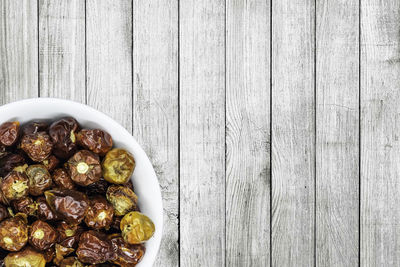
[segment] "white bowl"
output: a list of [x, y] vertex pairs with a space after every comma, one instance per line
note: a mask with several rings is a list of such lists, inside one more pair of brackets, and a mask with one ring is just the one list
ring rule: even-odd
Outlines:
[[138, 267], [152, 266], [156, 258], [161, 240], [163, 224], [163, 213], [161, 193], [157, 178], [153, 168], [146, 154], [129, 132], [115, 121], [106, 115], [88, 106], [71, 101], [51, 98], [36, 98], [23, 100], [4, 105], [0, 107], [0, 123], [17, 120], [22, 123], [35, 119], [49, 119], [53, 120], [65, 116], [71, 116], [77, 119], [81, 126], [87, 128], [98, 128], [106, 130], [112, 137], [114, 142], [114, 146], [124, 148], [132, 153], [136, 162], [136, 167], [132, 177], [132, 181], [139, 199], [139, 205], [141, 212], [151, 218], [155, 225], [156, 230], [154, 235], [150, 240], [145, 243], [146, 248], [146, 252]]

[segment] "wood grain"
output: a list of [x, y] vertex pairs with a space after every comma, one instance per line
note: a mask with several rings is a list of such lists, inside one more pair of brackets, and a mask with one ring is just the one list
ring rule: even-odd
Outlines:
[[37, 97], [38, 93], [38, 51], [37, 6], [36, 1], [22, 0], [0, 0], [0, 63], [1, 67], [0, 76], [0, 105], [25, 98]]
[[388, 1], [366, 0], [361, 3], [361, 105], [362, 109], [361, 118], [361, 239], [360, 266], [400, 266], [400, 179], [400, 166], [399, 162], [400, 148], [399, 136], [400, 128], [400, 107], [399, 103], [400, 95], [399, 85], [400, 81], [400, 60], [399, 56], [400, 44], [400, 2], [395, 0]]
[[164, 210], [164, 220], [163, 237], [157, 261], [154, 266], [179, 266], [178, 219], [179, 214], [178, 159], [178, 137], [179, 133], [178, 110], [178, 0], [151, 0], [145, 1], [135, 0], [133, 8], [134, 42], [133, 66], [134, 74], [133, 107], [133, 134], [142, 146], [152, 162], [158, 177], [162, 191]]
[[87, 103], [97, 109], [104, 112], [112, 117], [129, 131], [132, 132], [132, 1], [128, 0], [87, 0], [86, 5], [86, 11], [87, 65]]
[[85, 78], [85, 0], [39, 0], [39, 43], [40, 89], [40, 96], [47, 97], [55, 97], [78, 101], [84, 103], [86, 99]]
[[226, 186], [226, 266], [270, 266], [270, 139], [270, 2], [258, 0], [245, 1], [239, 0], [228, 0], [226, 10], [226, 134], [227, 161]]
[[358, 266], [359, 236], [359, 103], [359, 9], [358, 0], [344, 0], [332, 1], [317, 1], [316, 26], [317, 42], [316, 53], [316, 147], [316, 266]]
[[272, 135], [272, 240], [272, 266], [314, 266], [314, 214], [315, 158], [315, 117], [314, 72], [314, 26], [315, 10], [314, 1], [284, 0], [273, 2], [272, 17]]
[[224, 53], [225, 29], [224, 25], [225, 11], [224, 1], [207, 0], [201, 1], [188, 0], [180, 2], [180, 167], [180, 265], [185, 267], [198, 266], [224, 266], [225, 244], [225, 113], [225, 74]]

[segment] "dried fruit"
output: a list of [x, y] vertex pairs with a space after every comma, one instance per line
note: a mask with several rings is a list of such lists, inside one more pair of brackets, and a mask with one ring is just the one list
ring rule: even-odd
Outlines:
[[79, 131], [79, 126], [78, 122], [74, 119], [70, 117], [66, 117], [59, 120], [50, 125], [49, 134], [53, 142], [54, 146], [54, 153], [57, 157], [65, 159], [70, 157], [75, 153], [77, 149], [76, 140], [75, 134]]
[[19, 133], [19, 128], [20, 124], [17, 120], [12, 122], [6, 122], [0, 125], [0, 144], [6, 146], [11, 146], [15, 144], [18, 139]]
[[30, 266], [35, 267], [45, 267], [46, 263], [46, 261], [43, 255], [32, 248], [28, 246], [21, 251], [20, 252], [12, 253], [9, 254], [5, 257], [4, 262], [6, 267], [26, 267]]
[[72, 179], [75, 183], [82, 186], [86, 186], [99, 181], [102, 173], [99, 157], [95, 154], [87, 150], [82, 150], [77, 152], [74, 156], [70, 158], [67, 165]]
[[125, 241], [130, 244], [140, 244], [149, 239], [153, 236], [155, 229], [154, 223], [152, 222], [150, 218], [139, 212], [130, 212], [123, 217], [121, 221], [120, 228], [122, 232], [122, 235]]
[[6, 177], [2, 179], [0, 186], [0, 188], [5, 198], [9, 201], [16, 200], [27, 196], [28, 194], [28, 179], [26, 175], [22, 173], [15, 171], [11, 171]]
[[137, 203], [138, 199], [136, 195], [132, 190], [127, 187], [115, 185], [111, 185], [113, 186], [108, 187], [107, 194], [106, 193], [107, 199], [113, 206], [115, 211], [116, 216], [121, 216], [131, 211], [135, 211], [137, 208]]
[[48, 249], [54, 245], [57, 240], [58, 236], [58, 234], [54, 229], [54, 228], [44, 221], [38, 220], [31, 225], [29, 233], [29, 243], [35, 248], [42, 251]]
[[145, 248], [143, 244], [129, 244], [126, 242], [124, 240], [119, 234], [114, 234], [109, 237], [113, 246], [116, 255], [116, 259], [112, 261], [114, 263], [119, 265], [120, 266], [128, 267], [129, 266], [134, 266], [140, 262], [143, 257], [145, 252]]
[[85, 220], [86, 225], [94, 229], [109, 228], [113, 220], [114, 210], [113, 206], [109, 203], [107, 201], [103, 196], [96, 196], [91, 199], [90, 200], [90, 204]]
[[70, 189], [74, 189], [75, 187], [75, 186], [68, 172], [64, 168], [60, 168], [53, 171], [53, 180], [56, 185], [61, 188]]
[[115, 256], [112, 245], [110, 240], [108, 240], [105, 234], [91, 230], [90, 231], [84, 232], [81, 236], [78, 248], [76, 252], [79, 260], [84, 263], [96, 264], [103, 263], [110, 260], [113, 260]]
[[26, 173], [28, 177], [29, 181], [28, 186], [29, 184], [29, 193], [34, 196], [37, 196], [42, 195], [45, 190], [49, 189], [52, 185], [52, 181], [51, 176], [47, 169], [42, 165], [37, 164], [39, 165], [32, 165], [27, 168]]
[[104, 155], [112, 148], [113, 144], [112, 138], [111, 137], [106, 131], [98, 129], [83, 129], [77, 134], [77, 138], [78, 144], [87, 149], [95, 153], [100, 155]]
[[0, 222], [0, 247], [6, 250], [11, 251], [18, 251], [24, 247], [28, 240], [28, 233], [27, 218], [20, 214], [16, 214], [19, 215], [11, 218], [8, 218]]
[[24, 135], [21, 140], [21, 148], [32, 160], [36, 162], [40, 162], [43, 161], [49, 157], [51, 153], [53, 148], [53, 144], [51, 140], [49, 135], [45, 132], [40, 132], [36, 133], [27, 135]]
[[121, 149], [115, 148], [108, 152], [105, 157], [102, 164], [103, 172], [103, 176], [105, 180], [111, 183], [118, 184], [124, 184], [128, 182], [130, 178], [133, 173], [135, 166], [135, 161], [132, 155], [128, 151]]

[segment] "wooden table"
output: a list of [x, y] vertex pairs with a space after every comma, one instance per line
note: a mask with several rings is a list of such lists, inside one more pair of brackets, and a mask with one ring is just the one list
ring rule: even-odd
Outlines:
[[400, 0], [384, 0], [252, 0], [0, 0], [0, 104], [30, 97], [60, 97], [86, 103], [108, 114], [132, 132], [152, 161], [162, 188], [165, 213], [165, 232], [156, 266], [378, 266], [400, 266]]

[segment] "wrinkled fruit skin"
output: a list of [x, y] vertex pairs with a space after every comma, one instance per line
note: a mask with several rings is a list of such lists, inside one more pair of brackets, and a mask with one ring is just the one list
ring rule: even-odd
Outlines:
[[54, 228], [44, 221], [38, 220], [31, 225], [29, 233], [29, 243], [35, 248], [41, 251], [48, 249], [54, 245], [57, 240], [58, 236], [58, 234], [54, 229]]
[[97, 230], [97, 229], [101, 229], [104, 228], [108, 229], [113, 221], [114, 210], [113, 206], [109, 203], [107, 201], [103, 196], [94, 196], [90, 201], [90, 206], [88, 210], [87, 214], [85, 218], [85, 222], [87, 226]]
[[6, 146], [11, 146], [15, 144], [18, 139], [20, 125], [18, 121], [13, 121], [15, 122], [6, 122], [0, 125], [0, 144]]
[[25, 267], [29, 266], [40, 267], [45, 267], [46, 261], [43, 255], [32, 248], [28, 246], [28, 247], [19, 252], [13, 253], [8, 254], [4, 261], [6, 267]]
[[15, 211], [31, 216], [35, 216], [37, 212], [38, 207], [37, 203], [35, 203], [31, 197], [26, 197], [19, 199], [12, 202], [12, 205]]
[[59, 244], [56, 244], [55, 247], [55, 257], [53, 261], [58, 267], [64, 259], [64, 257], [70, 255], [73, 251], [74, 253], [74, 249], [72, 248], [65, 247]]
[[137, 208], [137, 203], [138, 199], [136, 195], [132, 190], [127, 187], [115, 185], [111, 185], [113, 186], [108, 187], [107, 194], [106, 192], [107, 200], [113, 205], [115, 212], [116, 216], [121, 216], [131, 211], [135, 211]]
[[81, 235], [79, 244], [78, 248], [76, 252], [79, 260], [84, 263], [96, 264], [105, 262], [111, 260], [115, 257], [112, 245], [110, 240], [108, 240], [106, 235], [102, 233], [91, 230], [86, 232]]
[[4, 219], [0, 224], [0, 247], [6, 250], [11, 251], [18, 251], [24, 247], [28, 240], [28, 228], [27, 224], [26, 219], [20, 216], [15, 216], [15, 217]]
[[55, 255], [55, 250], [54, 246], [51, 247], [42, 252], [45, 259], [47, 263], [49, 263], [54, 259]]
[[57, 157], [65, 159], [70, 157], [75, 153], [77, 149], [76, 140], [75, 134], [79, 131], [79, 126], [78, 122], [74, 119], [70, 117], [66, 117], [54, 122], [49, 129], [49, 134], [53, 142], [54, 146], [54, 153]]
[[75, 183], [82, 186], [86, 186], [94, 183], [100, 180], [102, 173], [99, 157], [95, 154], [87, 150], [82, 150], [78, 152], [68, 160], [68, 167], [71, 178]]
[[132, 155], [128, 151], [121, 149], [115, 148], [108, 152], [105, 157], [102, 164], [103, 172], [103, 176], [105, 180], [111, 183], [118, 184], [124, 184], [128, 182], [130, 178], [133, 173], [135, 166], [135, 161]]
[[122, 237], [118, 234], [110, 236], [110, 238], [111, 242], [116, 255], [116, 259], [112, 261], [114, 263], [124, 267], [133, 266], [139, 263], [143, 257], [145, 252], [145, 248], [144, 245], [140, 244], [130, 244], [126, 243]]
[[49, 135], [45, 132], [39, 132], [37, 133], [28, 135], [24, 135], [21, 140], [21, 148], [32, 160], [36, 162], [40, 162], [46, 159], [50, 156], [51, 153], [53, 148], [53, 144], [51, 140]]
[[56, 229], [59, 234], [59, 238], [58, 241], [62, 246], [72, 248], [76, 248], [78, 245], [80, 237], [84, 230], [83, 229], [80, 225], [75, 225], [69, 224], [64, 221], [63, 221], [58, 224], [58, 225]]
[[7, 208], [0, 204], [0, 222], [9, 217], [9, 212], [8, 212]]
[[78, 191], [66, 189], [53, 189], [45, 192], [46, 201], [52, 210], [56, 213], [59, 218], [63, 219], [68, 222], [73, 224], [77, 224], [81, 223], [85, 216], [89, 206], [88, 200], [85, 194]]
[[43, 194], [45, 190], [49, 189], [52, 185], [52, 181], [51, 176], [47, 169], [42, 165], [37, 164], [39, 165], [32, 165], [27, 168], [26, 173], [28, 177], [29, 181], [28, 186], [29, 184], [29, 193], [34, 196], [38, 196]]
[[139, 244], [144, 242], [148, 240], [153, 236], [155, 229], [154, 223], [152, 222], [150, 218], [139, 212], [130, 212], [123, 217], [121, 221], [120, 228], [122, 232], [122, 235], [125, 241], [130, 244]]
[[43, 164], [49, 172], [53, 171], [58, 165], [59, 164], [59, 160], [54, 155], [50, 155], [49, 157], [41, 162], [42, 166]]
[[24, 125], [23, 126], [21, 132], [22, 130], [22, 135], [27, 135], [34, 134], [39, 132], [43, 132], [47, 131], [49, 126], [47, 122], [43, 121], [32, 121], [30, 122], [29, 122]]
[[85, 187], [86, 194], [90, 195], [88, 196], [99, 195], [106, 195], [106, 194], [109, 184], [103, 179], [101, 177], [99, 181], [89, 185]]
[[69, 174], [66, 169], [62, 168], [61, 168], [54, 170], [52, 177], [54, 182], [58, 187], [68, 189], [74, 189], [75, 187], [75, 186]]
[[74, 257], [70, 257], [66, 258], [61, 262], [60, 267], [84, 267], [84, 266], [79, 260]]
[[50, 207], [47, 203], [46, 199], [44, 197], [40, 197], [36, 199], [37, 207], [37, 214], [38, 218], [44, 221], [50, 221], [57, 220], [58, 218], [55, 212], [52, 211]]
[[28, 194], [28, 179], [26, 175], [22, 173], [14, 171], [11, 171], [1, 182], [0, 188], [5, 198], [9, 201], [16, 200], [27, 196]]
[[77, 140], [78, 144], [87, 149], [95, 153], [100, 155], [104, 155], [112, 148], [113, 144], [113, 142], [111, 136], [105, 131], [98, 129], [82, 129], [77, 135]]
[[8, 154], [8, 155], [0, 159], [0, 177], [4, 177], [16, 167], [21, 166], [25, 164], [25, 158], [22, 156], [18, 154]]

